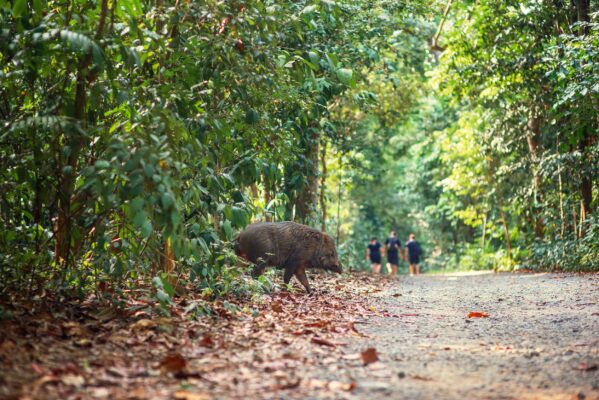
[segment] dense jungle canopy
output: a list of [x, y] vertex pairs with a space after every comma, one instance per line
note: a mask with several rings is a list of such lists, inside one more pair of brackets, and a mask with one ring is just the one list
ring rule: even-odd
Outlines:
[[365, 269], [364, 248], [371, 235], [383, 239], [391, 229], [397, 230], [402, 241], [413, 231], [425, 250], [425, 269], [532, 269], [599, 270], [598, 178], [599, 174], [599, 2], [592, 0], [338, 0], [267, 1], [121, 0], [0, 0], [0, 294], [50, 292], [82, 296], [97, 290], [118, 300], [120, 290], [153, 281], [159, 302], [169, 302], [174, 277], [191, 280], [215, 295], [271, 284], [267, 277], [257, 281], [243, 279], [230, 244], [238, 231], [254, 220], [293, 220], [317, 227], [335, 237], [345, 269]]

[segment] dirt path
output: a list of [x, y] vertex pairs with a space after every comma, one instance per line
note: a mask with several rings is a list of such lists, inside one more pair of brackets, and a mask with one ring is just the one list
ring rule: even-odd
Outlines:
[[[352, 394], [353, 398], [464, 399], [599, 399], [599, 275], [529, 274], [483, 274], [479, 275], [403, 277], [387, 291], [377, 295], [375, 304], [386, 309], [394, 318], [377, 317], [357, 327], [371, 337], [381, 361], [362, 368], [346, 370], [338, 379], [360, 382]], [[368, 342], [361, 340], [352, 342], [349, 350], [361, 351]], [[465, 318], [472, 311], [488, 312], [489, 318]]]
[[[311, 277], [319, 294], [310, 297], [300, 289], [291, 293], [279, 290], [254, 300], [232, 298], [207, 303], [194, 290], [176, 299], [167, 317], [158, 315], [156, 307], [143, 298], [131, 299], [121, 314], [115, 316], [112, 309], [98, 309], [96, 303], [60, 304], [48, 309], [35, 304], [5, 305], [14, 317], [0, 321], [0, 399], [170, 399], [187, 400], [246, 399], [599, 399], [599, 275], [537, 274], [496, 274], [402, 277], [394, 281], [359, 273], [341, 276], [325, 274]], [[210, 315], [193, 316], [194, 305], [210, 307]], [[466, 318], [472, 311], [489, 313], [487, 318]], [[370, 354], [363, 351], [375, 347], [378, 361]]]

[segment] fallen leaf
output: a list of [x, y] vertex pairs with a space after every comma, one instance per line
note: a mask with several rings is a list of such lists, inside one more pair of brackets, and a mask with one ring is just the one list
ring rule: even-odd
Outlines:
[[473, 312], [469, 312], [467, 318], [484, 318], [489, 317], [489, 314], [485, 312], [481, 312], [471, 311]]
[[271, 304], [271, 309], [276, 312], [279, 313], [280, 313], [283, 311], [282, 304], [280, 301], [276, 301], [272, 303]]
[[317, 337], [313, 337], [311, 340], [311, 342], [321, 345], [326, 346], [332, 347], [336, 347], [336, 344], [333, 343], [325, 339]]
[[100, 388], [94, 388], [90, 390], [90, 393], [92, 397], [100, 399], [109, 397], [111, 393], [109, 389], [102, 387], [98, 387]]
[[347, 383], [335, 381], [331, 381], [328, 385], [328, 389], [336, 391], [350, 391], [354, 390], [357, 386], [357, 385], [354, 381]]
[[378, 361], [378, 357], [377, 352], [375, 348], [368, 348], [360, 353], [362, 359], [364, 363], [364, 365], [368, 365], [377, 361]]
[[155, 321], [148, 319], [141, 319], [134, 323], [131, 327], [132, 330], [141, 330], [151, 328], [156, 326], [157, 325]]
[[598, 369], [598, 365], [596, 364], [589, 364], [586, 362], [582, 362], [577, 366], [574, 368], [581, 371], [593, 371]]
[[63, 330], [66, 334], [67, 336], [71, 337], [75, 337], [88, 336], [90, 333], [88, 329], [80, 324], [76, 322], [72, 321], [68, 321], [68, 322], [63, 323]]
[[206, 393], [198, 392], [193, 392], [185, 390], [179, 390], [174, 393], [174, 398], [177, 400], [207, 400], [211, 399], [210, 395]]
[[214, 347], [214, 343], [215, 344], [212, 338], [209, 334], [207, 334], [199, 341], [199, 345], [205, 347]]
[[163, 370], [167, 372], [177, 373], [182, 371], [186, 368], [187, 363], [184, 357], [179, 353], [171, 353], [164, 358], [161, 362], [160, 365]]
[[315, 321], [317, 322], [313, 322], [305, 323], [304, 326], [309, 327], [323, 327], [327, 325], [328, 325], [329, 322], [327, 321]]
[[295, 388], [299, 386], [301, 382], [301, 378], [296, 377], [296, 378], [288, 380], [282, 381], [284, 382], [279, 383], [278, 388], [281, 389], [291, 389]]
[[300, 330], [292, 332], [292, 334], [298, 336], [306, 334], [313, 334], [314, 332], [313, 330], [309, 329], [302, 329], [304, 330]]
[[412, 375], [411, 378], [416, 380], [427, 381], [432, 381], [432, 378], [428, 377], [426, 377], [418, 375]]
[[85, 380], [82, 376], [78, 375], [66, 375], [61, 377], [61, 381], [66, 385], [72, 386], [79, 387], [83, 386], [85, 384]]
[[31, 366], [33, 370], [37, 373], [41, 375], [45, 375], [48, 373], [43, 368], [36, 363], [31, 363]]

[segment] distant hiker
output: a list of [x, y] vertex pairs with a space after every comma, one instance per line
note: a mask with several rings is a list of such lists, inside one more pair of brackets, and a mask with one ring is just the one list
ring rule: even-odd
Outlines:
[[370, 243], [367, 247], [366, 252], [366, 259], [369, 259], [371, 263], [373, 273], [380, 273], [381, 269], [381, 262], [382, 258], [381, 254], [381, 250], [382, 244], [374, 237], [370, 239]]
[[409, 241], [406, 244], [406, 257], [409, 262], [409, 271], [410, 275], [420, 274], [420, 268], [419, 264], [420, 262], [420, 258], [422, 251], [419, 243], [415, 240], [415, 236], [412, 232], [409, 237]]
[[389, 273], [393, 275], [397, 275], [399, 262], [399, 254], [401, 250], [401, 243], [397, 238], [396, 231], [391, 231], [390, 234], [385, 243], [385, 248], [387, 255], [387, 264], [386, 266]]

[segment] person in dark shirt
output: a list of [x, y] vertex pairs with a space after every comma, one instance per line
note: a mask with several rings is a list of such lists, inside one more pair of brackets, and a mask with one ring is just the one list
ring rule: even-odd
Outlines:
[[396, 231], [391, 231], [390, 234], [385, 243], [385, 248], [387, 255], [387, 263], [386, 267], [390, 275], [397, 275], [399, 262], [399, 256], [401, 248], [402, 247], [400, 242], [397, 238]]
[[420, 274], [420, 268], [419, 264], [420, 262], [420, 258], [422, 251], [419, 243], [415, 240], [415, 236], [412, 232], [409, 237], [409, 241], [406, 244], [406, 248], [405, 253], [407, 258], [409, 262], [409, 269], [410, 275]]
[[381, 267], [381, 259], [382, 261], [381, 249], [382, 245], [377, 239], [373, 237], [367, 247], [366, 252], [366, 259], [371, 261], [372, 273], [380, 273]]

